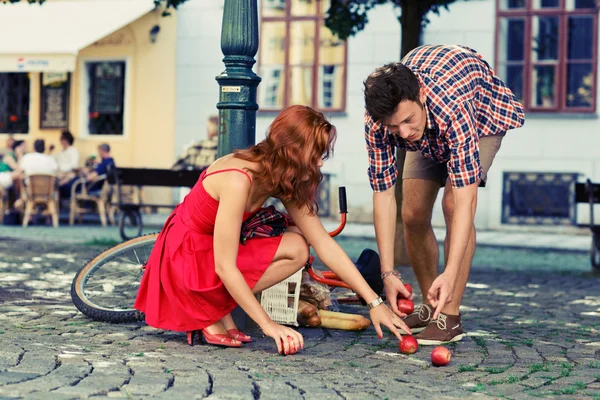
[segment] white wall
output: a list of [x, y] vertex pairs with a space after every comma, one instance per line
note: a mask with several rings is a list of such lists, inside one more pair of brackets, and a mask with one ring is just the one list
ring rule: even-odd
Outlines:
[[[526, 126], [508, 134], [489, 174], [487, 189], [480, 190], [480, 199], [476, 223], [479, 228], [496, 228], [501, 227], [502, 171], [577, 172], [600, 182], [600, 123], [596, 116], [526, 115]], [[397, 20], [398, 12], [390, 5], [383, 5], [370, 12], [367, 28], [348, 42], [347, 108], [345, 113], [328, 115], [339, 130], [334, 158], [326, 162], [324, 171], [335, 174], [331, 187], [346, 185], [349, 198], [349, 221], [371, 222], [372, 192], [368, 182], [367, 172], [368, 163], [363, 130], [364, 103], [361, 83], [375, 68], [386, 63], [399, 60], [400, 46], [400, 26]], [[214, 78], [224, 69], [220, 47], [220, 40], [223, 0], [190, 0], [181, 7], [178, 18], [176, 151], [180, 152], [186, 143], [206, 137], [206, 119], [217, 112], [218, 85]], [[438, 16], [434, 14], [429, 15], [430, 23], [424, 32], [423, 44], [463, 44], [476, 49], [494, 67], [495, 22], [495, 0], [472, 0], [468, 2], [456, 2]], [[256, 141], [262, 140], [269, 124], [274, 118], [273, 114], [263, 115], [259, 113], [257, 119]], [[434, 225], [444, 226], [440, 204], [441, 194], [434, 212]], [[579, 206], [580, 222], [587, 219], [587, 208]]]
[[177, 54], [176, 126], [175, 152], [177, 156], [181, 153], [186, 145], [191, 142], [206, 138], [207, 134], [207, 121], [210, 116], [217, 115], [218, 111], [216, 107], [219, 97], [219, 88], [215, 78], [224, 70], [223, 57], [220, 47], [220, 40], [223, 9], [223, 0], [189, 0], [178, 8]]

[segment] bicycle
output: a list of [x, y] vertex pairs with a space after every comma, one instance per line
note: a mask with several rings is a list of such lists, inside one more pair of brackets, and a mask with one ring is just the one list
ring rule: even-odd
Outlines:
[[[133, 308], [133, 306], [145, 267], [157, 237], [159, 233], [154, 233], [125, 241], [101, 253], [85, 264], [76, 274], [71, 285], [71, 296], [75, 307], [85, 315], [95, 320], [114, 323], [134, 322], [144, 320], [144, 314]], [[383, 286], [379, 273], [379, 257], [375, 251], [365, 248], [356, 263], [359, 270], [376, 293], [381, 293]], [[312, 279], [329, 286], [335, 287], [350, 288], [343, 282], [332, 272], [321, 272], [321, 276], [314, 271], [311, 258], [305, 267]], [[347, 207], [345, 187], [339, 187], [339, 203], [341, 219], [340, 224], [335, 230], [329, 233], [332, 237], [340, 234], [346, 225]], [[359, 300], [364, 303], [359, 297], [337, 300], [355, 301]]]

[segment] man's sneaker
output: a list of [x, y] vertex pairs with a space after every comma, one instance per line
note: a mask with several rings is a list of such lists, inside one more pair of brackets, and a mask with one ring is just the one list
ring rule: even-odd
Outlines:
[[429, 324], [422, 332], [415, 336], [419, 345], [438, 345], [446, 343], [455, 342], [460, 340], [465, 336], [460, 317], [460, 315], [448, 315], [441, 313], [438, 316], [437, 320], [431, 320]]
[[431, 306], [426, 304], [420, 305], [418, 310], [416, 310], [411, 314], [404, 318], [403, 320], [410, 329], [413, 334], [423, 331], [428, 325], [431, 320], [434, 311]]

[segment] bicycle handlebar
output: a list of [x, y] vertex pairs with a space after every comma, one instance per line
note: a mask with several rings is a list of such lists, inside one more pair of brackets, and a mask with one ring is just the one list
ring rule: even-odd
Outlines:
[[340, 224], [335, 230], [328, 234], [332, 237], [337, 236], [344, 228], [346, 224], [347, 209], [347, 205], [346, 188], [342, 186], [338, 188], [339, 198], [339, 210], [341, 215], [341, 219]]

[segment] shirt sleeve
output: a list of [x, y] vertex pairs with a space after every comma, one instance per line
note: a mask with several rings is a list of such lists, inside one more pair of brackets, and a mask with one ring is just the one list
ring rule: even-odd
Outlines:
[[78, 168], [79, 166], [79, 151], [75, 148], [71, 146], [72, 150], [69, 152], [68, 163], [68, 170], [74, 170]]
[[374, 192], [379, 192], [386, 191], [395, 185], [398, 175], [398, 171], [396, 163], [396, 158], [394, 153], [395, 147], [390, 141], [387, 134], [384, 125], [379, 122], [375, 122], [369, 114], [365, 112], [365, 137], [369, 160], [368, 174], [371, 186]]
[[481, 176], [482, 170], [480, 162], [479, 147], [479, 139], [477, 133], [474, 115], [474, 111], [470, 103], [465, 103], [457, 107], [446, 134], [450, 149], [450, 158], [447, 164], [448, 175], [451, 182], [452, 187], [461, 188], [477, 183]]

